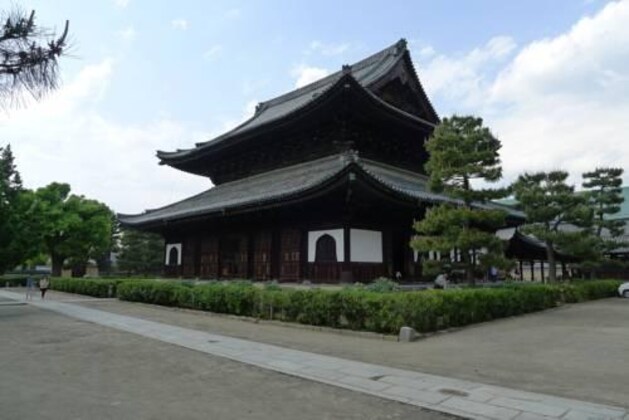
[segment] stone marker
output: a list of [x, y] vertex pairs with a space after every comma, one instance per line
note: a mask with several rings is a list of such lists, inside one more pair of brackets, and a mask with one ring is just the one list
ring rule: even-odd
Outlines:
[[411, 342], [417, 339], [418, 338], [418, 334], [417, 333], [414, 329], [410, 327], [404, 326], [405, 327], [401, 327], [399, 334], [398, 341], [401, 342]]

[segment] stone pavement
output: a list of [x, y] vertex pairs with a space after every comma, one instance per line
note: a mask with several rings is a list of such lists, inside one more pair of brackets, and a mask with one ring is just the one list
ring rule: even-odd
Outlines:
[[[42, 301], [36, 299], [27, 303], [36, 307], [49, 310], [78, 319], [132, 333], [190, 349], [283, 373], [437, 411], [475, 419], [618, 419], [629, 420], [629, 412], [622, 408], [521, 391], [500, 387], [354, 361], [223, 336], [83, 307], [69, 303], [48, 300]], [[7, 291], [0, 291], [0, 297], [23, 301], [23, 295]]]

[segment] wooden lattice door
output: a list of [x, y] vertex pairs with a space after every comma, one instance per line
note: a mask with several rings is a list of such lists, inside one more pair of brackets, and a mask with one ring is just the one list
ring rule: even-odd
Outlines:
[[257, 280], [268, 280], [271, 276], [271, 258], [272, 236], [271, 232], [259, 232], [254, 237], [254, 259], [253, 263], [254, 271], [254, 278]]
[[201, 245], [200, 268], [200, 276], [203, 278], [211, 278], [213, 279], [218, 277], [218, 260], [219, 256], [218, 247], [218, 238], [214, 236], [212, 237], [207, 237], [203, 238]]
[[301, 238], [300, 231], [296, 229], [286, 229], [281, 231], [280, 250], [280, 280], [298, 280], [300, 272], [300, 240]]
[[221, 277], [232, 278], [247, 278], [247, 273], [248, 254], [247, 251], [247, 238], [243, 235], [229, 235], [222, 239], [220, 247], [221, 257]]

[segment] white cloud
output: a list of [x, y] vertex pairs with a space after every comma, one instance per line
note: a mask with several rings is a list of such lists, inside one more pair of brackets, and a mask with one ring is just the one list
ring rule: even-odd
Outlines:
[[61, 89], [42, 101], [0, 116], [0, 138], [10, 141], [16, 156], [17, 164], [27, 187], [34, 188], [46, 185], [53, 181], [70, 183], [74, 193], [103, 201], [116, 211], [129, 213], [138, 212], [148, 207], [158, 207], [186, 197], [211, 185], [206, 178], [187, 175], [171, 168], [158, 166], [153, 152], [157, 149], [174, 149], [178, 147], [190, 147], [199, 137], [197, 132], [179, 122], [164, 118], [158, 118], [150, 122], [134, 124], [122, 124], [104, 117], [98, 111], [98, 103], [105, 93], [115, 67], [115, 62], [109, 58], [98, 63], [85, 66], [75, 78]]
[[126, 42], [130, 42], [134, 40], [136, 36], [136, 32], [133, 26], [130, 26], [118, 31], [117, 34], [120, 38]]
[[432, 57], [425, 66], [420, 63], [417, 67], [421, 77], [433, 95], [441, 95], [449, 100], [464, 101], [468, 105], [484, 99], [487, 80], [485, 73], [493, 66], [504, 62], [516, 47], [514, 40], [506, 36], [499, 36], [491, 39], [484, 45], [467, 53], [453, 56], [437, 55], [432, 47], [425, 47], [420, 50], [419, 55], [425, 58]]
[[304, 65], [300, 65], [291, 70], [291, 75], [296, 78], [295, 87], [297, 88], [301, 87], [318, 80], [326, 76], [331, 73], [327, 69], [316, 67], [312, 67]]
[[231, 19], [235, 19], [240, 18], [242, 14], [242, 10], [238, 8], [234, 8], [227, 10], [224, 14], [225, 18]]
[[305, 53], [319, 53], [326, 56], [331, 56], [343, 54], [345, 52], [350, 48], [350, 43], [337, 43], [339, 44], [331, 43], [325, 43], [316, 40], [311, 42], [308, 49]]
[[[418, 67], [420, 76], [433, 101], [444, 103], [441, 112], [444, 116], [454, 112], [480, 114], [503, 143], [502, 155], [506, 177], [510, 180], [525, 170], [540, 170], [563, 169], [572, 173], [572, 182], [579, 184], [581, 173], [594, 167], [612, 165], [629, 169], [629, 142], [625, 141], [629, 128], [629, 0], [608, 3], [595, 15], [582, 18], [564, 33], [557, 36], [532, 42], [515, 52], [513, 41], [506, 38], [499, 42], [493, 40], [467, 54], [452, 57], [437, 55], [423, 67]], [[629, 182], [629, 172], [624, 179]]]
[[187, 30], [188, 26], [188, 21], [182, 18], [172, 19], [171, 24], [172, 28], [182, 30]]
[[211, 60], [221, 53], [224, 48], [221, 44], [217, 44], [212, 46], [203, 53], [203, 58], [207, 60]]
[[121, 8], [126, 8], [128, 5], [130, 0], [113, 0], [116, 7]]

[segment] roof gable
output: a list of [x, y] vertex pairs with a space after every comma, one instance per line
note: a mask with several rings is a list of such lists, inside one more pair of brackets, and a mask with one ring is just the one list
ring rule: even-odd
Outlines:
[[438, 117], [426, 95], [418, 79], [412, 64], [405, 40], [401, 40], [393, 45], [375, 54], [353, 64], [344, 66], [341, 70], [315, 82], [270, 100], [259, 103], [252, 117], [233, 129], [209, 141], [197, 143], [195, 148], [170, 152], [158, 151], [157, 155], [161, 160], [161, 164], [170, 164], [175, 160], [190, 157], [200, 151], [208, 149], [272, 123], [284, 119], [312, 103], [329, 91], [345, 77], [351, 77], [362, 87], [382, 100], [378, 92], [383, 93], [389, 83], [396, 79], [400, 80], [414, 95], [415, 106], [420, 112], [415, 114], [412, 109], [399, 108], [400, 101], [384, 99], [384, 102], [408, 115], [424, 120], [429, 126], [438, 123]]

